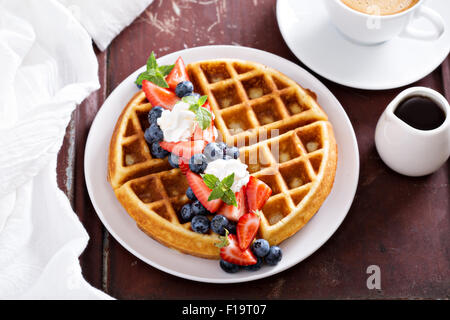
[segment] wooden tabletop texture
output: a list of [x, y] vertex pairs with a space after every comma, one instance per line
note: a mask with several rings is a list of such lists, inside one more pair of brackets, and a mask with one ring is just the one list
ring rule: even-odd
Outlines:
[[[361, 167], [358, 189], [352, 206], [345, 220], [329, 241], [308, 258], [297, 265], [272, 277], [242, 284], [206, 284], [183, 279], [167, 274], [141, 261], [126, 250], [107, 232], [95, 212], [86, 189], [83, 163], [85, 144], [91, 123], [106, 97], [131, 73], [144, 64], [153, 49], [158, 57], [182, 49], [208, 45], [230, 44], [256, 48], [281, 56], [307, 69], [291, 52], [283, 40], [276, 21], [275, 0], [155, 0], [139, 17], [114, 40], [105, 52], [96, 51], [102, 88], [89, 96], [75, 111], [58, 158], [58, 184], [69, 198], [74, 209], [90, 236], [88, 246], [80, 258], [84, 278], [94, 286], [119, 299], [385, 299], [389, 298], [414, 299], [450, 299], [450, 199], [449, 175], [450, 161], [434, 174], [420, 178], [409, 178], [393, 172], [381, 160], [374, 147], [374, 133], [377, 120], [389, 102], [406, 87], [392, 90], [374, 91], [359, 90], [339, 85], [316, 75], [333, 93], [342, 104], [353, 125], [359, 145]], [[450, 57], [443, 64], [425, 78], [407, 87], [419, 85], [433, 88], [450, 98]], [[366, 285], [367, 276], [366, 270], [369, 265], [378, 265], [381, 270], [381, 290], [369, 290]]]

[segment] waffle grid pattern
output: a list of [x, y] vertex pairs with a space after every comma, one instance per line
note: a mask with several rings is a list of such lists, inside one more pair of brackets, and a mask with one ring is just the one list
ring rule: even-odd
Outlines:
[[271, 137], [271, 131], [281, 134], [310, 123], [322, 120], [326, 121], [327, 117], [317, 104], [314, 98], [305, 90], [298, 90], [299, 86], [293, 81], [276, 71], [261, 65], [233, 60], [220, 60], [194, 63], [188, 66], [188, 72], [195, 88], [199, 88], [202, 94], [207, 95], [216, 117], [215, 124], [222, 134], [222, 138], [226, 143], [240, 146], [253, 144]]
[[171, 168], [167, 159], [156, 159], [152, 157], [148, 146], [145, 140], [144, 135], [145, 130], [149, 125], [147, 117], [148, 113], [152, 107], [147, 101], [144, 92], [138, 92], [130, 103], [124, 110], [118, 122], [122, 124], [122, 118], [125, 125], [118, 125], [115, 130], [118, 133], [113, 136], [112, 144], [116, 144], [122, 146], [110, 154], [109, 164], [113, 166], [109, 171], [109, 179], [113, 187], [116, 188], [125, 183], [129, 180], [157, 172], [163, 171]]

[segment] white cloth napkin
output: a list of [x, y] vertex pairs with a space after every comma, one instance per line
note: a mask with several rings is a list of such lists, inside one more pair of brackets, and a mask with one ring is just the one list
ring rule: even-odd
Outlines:
[[0, 0], [0, 104], [0, 299], [22, 298], [27, 299], [90, 299], [110, 297], [89, 285], [82, 277], [78, 257], [87, 245], [88, 236], [63, 193], [58, 189], [56, 181], [56, 159], [72, 112], [89, 94], [99, 88], [97, 60], [92, 45], [92, 37], [100, 49], [105, 49], [113, 38], [150, 4], [153, 0]]

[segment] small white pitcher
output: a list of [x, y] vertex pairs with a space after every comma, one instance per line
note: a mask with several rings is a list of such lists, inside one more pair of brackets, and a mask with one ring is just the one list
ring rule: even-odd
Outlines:
[[[375, 137], [375, 142], [378, 153], [384, 162], [393, 170], [401, 174], [409, 176], [422, 176], [430, 174], [436, 171], [446, 162], [450, 155], [450, 107], [448, 101], [439, 93], [431, 89], [423, 87], [414, 87], [406, 90], [401, 93], [389, 104], [379, 120], [376, 128]], [[406, 99], [413, 96], [422, 96], [427, 97], [434, 101], [444, 112], [446, 117], [444, 123], [436, 129], [430, 130], [419, 130], [412, 127], [402, 120], [397, 117], [394, 113], [398, 105]]]

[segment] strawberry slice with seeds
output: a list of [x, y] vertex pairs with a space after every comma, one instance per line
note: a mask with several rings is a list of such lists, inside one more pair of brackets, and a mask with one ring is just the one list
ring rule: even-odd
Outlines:
[[245, 197], [246, 191], [245, 193], [246, 188], [247, 187], [243, 186], [240, 191], [235, 193], [237, 205], [237, 207], [235, 206], [224, 203], [220, 209], [219, 210], [219, 214], [223, 215], [228, 219], [234, 221], [238, 221], [246, 212], [246, 204]]
[[243, 215], [239, 220], [237, 225], [236, 232], [239, 244], [239, 247], [243, 250], [247, 249], [250, 245], [255, 237], [258, 231], [260, 224], [260, 217], [258, 212], [251, 212]]
[[142, 88], [146, 96], [148, 101], [154, 106], [160, 106], [166, 109], [171, 110], [176, 103], [180, 100], [174, 93], [151, 82], [147, 80], [142, 80]]
[[249, 212], [254, 212], [262, 209], [272, 193], [272, 191], [270, 187], [262, 181], [252, 176], [251, 175], [249, 181], [246, 187], [246, 195], [248, 207]]
[[188, 183], [196, 197], [205, 208], [212, 213], [217, 212], [222, 203], [222, 199], [219, 199], [208, 201], [208, 199], [212, 191], [211, 189], [207, 187], [201, 176], [189, 170], [186, 172], [186, 176]]
[[179, 167], [182, 173], [185, 174], [190, 170], [189, 167], [189, 160], [182, 157], [180, 157], [179, 160]]
[[183, 81], [189, 81], [189, 77], [183, 60], [180, 56], [175, 63], [175, 66], [166, 78], [166, 81], [172, 91], [175, 91], [175, 89], [178, 84], [179, 83]]
[[187, 159], [187, 161], [195, 154], [202, 153], [204, 149], [208, 142], [201, 140], [197, 140], [195, 141], [189, 141], [173, 142], [161, 141], [160, 144], [161, 148], [174, 154], [180, 157]]
[[221, 237], [222, 241], [218, 246], [220, 247], [220, 255], [222, 259], [230, 263], [243, 266], [253, 265], [257, 263], [257, 260], [249, 248], [242, 250], [239, 246], [238, 240], [236, 235], [230, 234], [226, 231], [226, 235], [223, 237]]

